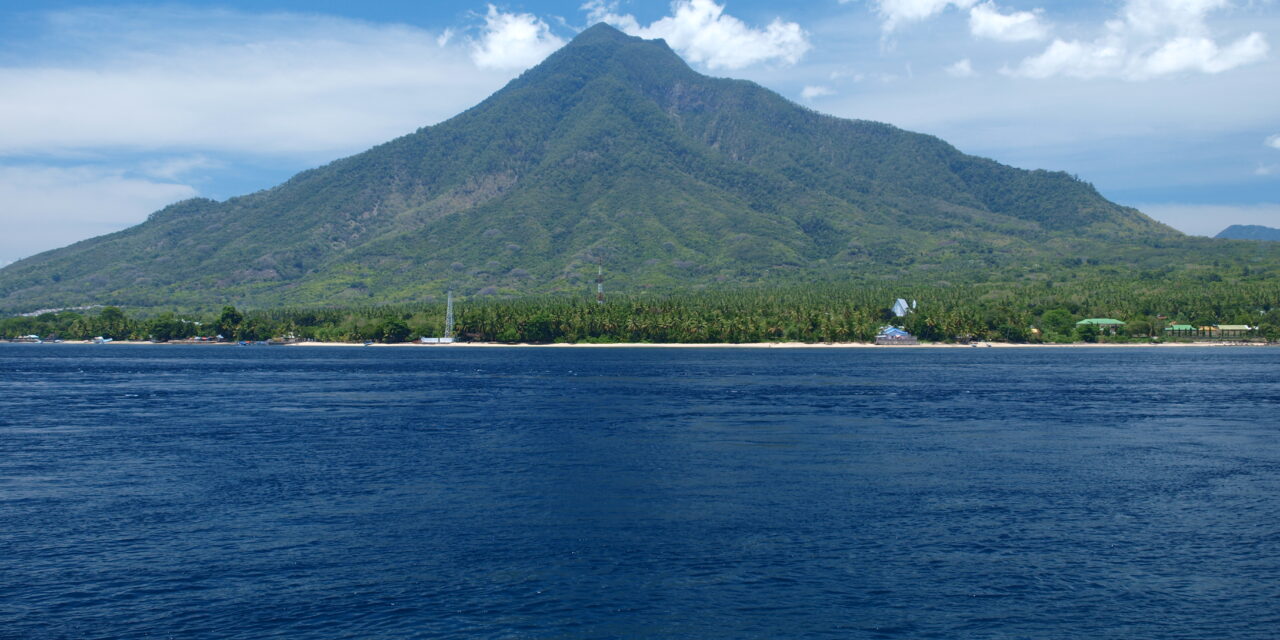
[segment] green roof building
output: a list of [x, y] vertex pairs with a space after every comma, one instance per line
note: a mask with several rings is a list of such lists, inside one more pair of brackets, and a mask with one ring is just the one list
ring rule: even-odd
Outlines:
[[1087, 318], [1076, 323], [1076, 327], [1092, 327], [1102, 333], [1106, 333], [1115, 336], [1119, 327], [1123, 327], [1125, 323], [1119, 320], [1108, 318]]
[[1225, 338], [1242, 338], [1251, 336], [1255, 328], [1248, 325], [1217, 325], [1198, 327], [1188, 324], [1174, 324], [1163, 329], [1166, 335], [1176, 337]]
[[1172, 324], [1163, 330], [1165, 335], [1172, 337], [1197, 337], [1199, 332], [1195, 326], [1188, 324]]

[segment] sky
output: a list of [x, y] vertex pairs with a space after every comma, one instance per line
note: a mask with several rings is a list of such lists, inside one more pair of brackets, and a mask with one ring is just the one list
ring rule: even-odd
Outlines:
[[446, 119], [480, 101], [595, 22], [607, 22], [633, 35], [664, 39], [696, 70], [711, 75], [752, 80], [802, 105], [834, 116], [874, 120], [937, 136], [965, 151], [1018, 167], [1064, 170], [1094, 184], [1103, 195], [1191, 234], [1212, 235], [1231, 224], [1280, 224], [1280, 0], [818, 0], [782, 3], [747, 0], [455, 2], [412, 1], [238, 0], [216, 3], [24, 1], [0, 0], [0, 229], [0, 264], [137, 224], [166, 204], [197, 196], [220, 200], [270, 187], [297, 173]]

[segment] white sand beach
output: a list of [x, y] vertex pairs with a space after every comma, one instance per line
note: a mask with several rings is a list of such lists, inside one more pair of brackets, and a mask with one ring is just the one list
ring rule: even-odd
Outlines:
[[[1174, 348], [1197, 347], [1245, 347], [1278, 346], [1257, 342], [1252, 343], [1223, 341], [1184, 342], [1031, 344], [1027, 343], [979, 342], [966, 344], [944, 343], [927, 343], [896, 345], [883, 345], [859, 342], [824, 343], [784, 342], [745, 343], [558, 343], [543, 344], [480, 342], [459, 342], [442, 344], [410, 342], [385, 344], [377, 343], [303, 341], [270, 345], [290, 347], [325, 347], [414, 348], [450, 349], [465, 348], [709, 348], [732, 349], [736, 348], [759, 349], [961, 349], [984, 348], [1044, 349], [1079, 348]], [[148, 341], [117, 340], [97, 346], [160, 346], [191, 345], [221, 347], [238, 346], [237, 342], [178, 342], [156, 343]], [[68, 340], [63, 342], [46, 344], [96, 344], [91, 341]]]
[[936, 343], [925, 343], [910, 345], [879, 345], [872, 343], [814, 343], [792, 342], [742, 343], [555, 343], [548, 344], [475, 342], [460, 342], [445, 344], [399, 343], [390, 344], [374, 343], [366, 345], [359, 343], [299, 342], [283, 345], [294, 347], [362, 347], [385, 348], [389, 347], [436, 348], [655, 348], [740, 348], [763, 349], [942, 349], [1001, 348], [1116, 348], [1266, 346], [1261, 343], [1196, 342], [1150, 343], [1113, 343], [1028, 344], [1022, 343], [981, 342], [966, 344]]

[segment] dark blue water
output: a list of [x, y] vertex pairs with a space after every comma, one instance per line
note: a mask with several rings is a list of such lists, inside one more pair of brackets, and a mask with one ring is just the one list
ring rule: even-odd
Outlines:
[[899, 350], [429, 349], [0, 345], [0, 636], [7, 638], [1180, 638], [1270, 638], [1280, 631], [1280, 349]]

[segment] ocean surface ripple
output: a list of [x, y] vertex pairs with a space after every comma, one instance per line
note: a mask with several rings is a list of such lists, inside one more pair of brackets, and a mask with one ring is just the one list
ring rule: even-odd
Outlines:
[[180, 346], [0, 345], [0, 638], [1271, 638], [1280, 630], [1280, 348], [1093, 349], [401, 349]]

